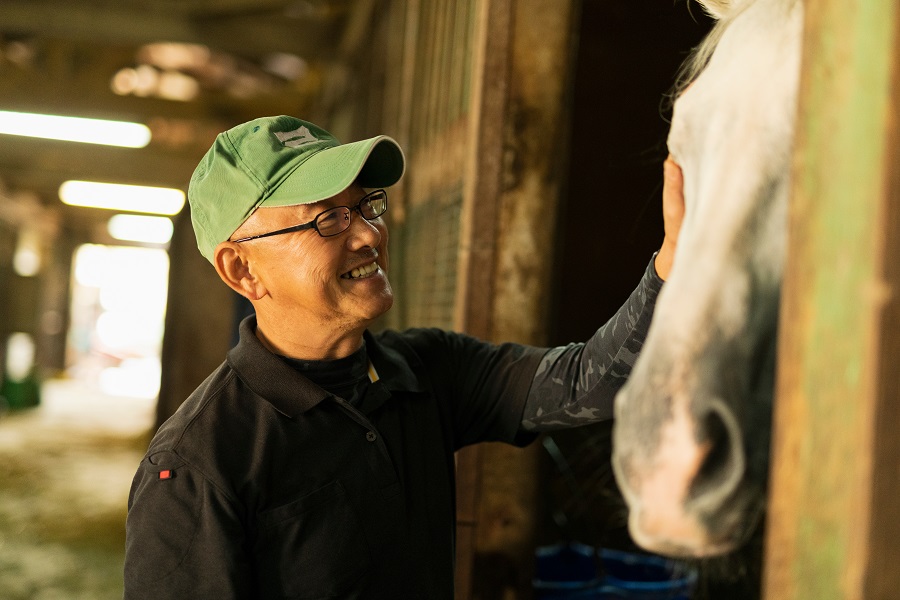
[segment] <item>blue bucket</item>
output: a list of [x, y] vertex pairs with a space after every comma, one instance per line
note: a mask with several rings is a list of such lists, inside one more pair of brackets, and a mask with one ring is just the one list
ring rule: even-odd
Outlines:
[[594, 547], [576, 542], [540, 547], [535, 552], [535, 574], [533, 585], [536, 600], [552, 600], [574, 598], [588, 598], [590, 593], [596, 590], [601, 581], [600, 560]]
[[690, 600], [697, 578], [696, 570], [679, 562], [656, 556], [604, 549], [598, 551], [593, 547], [578, 543], [569, 543], [537, 548], [535, 553], [536, 567], [533, 586], [536, 600], [598, 599], [617, 600]]
[[657, 556], [602, 549], [600, 553], [604, 574], [596, 598], [606, 599], [651, 600], [690, 600], [697, 580], [697, 573], [694, 568], [679, 562]]

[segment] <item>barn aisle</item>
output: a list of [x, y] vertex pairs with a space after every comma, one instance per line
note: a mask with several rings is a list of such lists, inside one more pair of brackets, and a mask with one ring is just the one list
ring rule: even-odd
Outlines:
[[0, 415], [0, 588], [4, 600], [104, 600], [122, 597], [122, 567], [124, 555], [124, 527], [128, 490], [132, 476], [146, 446], [148, 430], [153, 421], [154, 401], [106, 396], [76, 381], [52, 380], [43, 385], [41, 406], [28, 410]]

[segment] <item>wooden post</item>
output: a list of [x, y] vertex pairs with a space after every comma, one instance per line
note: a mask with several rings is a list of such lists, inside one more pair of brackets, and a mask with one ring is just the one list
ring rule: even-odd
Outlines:
[[476, 24], [473, 82], [469, 111], [469, 149], [465, 178], [458, 264], [459, 284], [457, 289], [455, 323], [461, 329], [476, 336], [489, 338], [492, 332], [491, 322], [495, 271], [495, 253], [498, 231], [499, 199], [502, 189], [503, 147], [510, 64], [510, 47], [512, 31], [512, 0], [484, 0], [479, 5]]
[[[472, 86], [469, 108], [469, 151], [465, 178], [458, 261], [458, 284], [455, 304], [455, 328], [487, 340], [491, 335], [493, 292], [496, 269], [495, 265], [496, 223], [500, 202], [503, 149], [503, 131], [506, 113], [512, 19], [512, 0], [483, 0], [479, 5], [475, 29]], [[473, 446], [457, 452], [457, 537], [456, 600], [472, 598], [474, 560], [482, 479], [481, 475], [484, 448]]]
[[[551, 280], [554, 236], [568, 142], [566, 111], [574, 51], [571, 36], [577, 3], [554, 0], [484, 0], [480, 5], [476, 32], [469, 114], [469, 149], [462, 214], [455, 323], [458, 328], [484, 339], [541, 345], [547, 342], [549, 290], [546, 283]], [[540, 448], [537, 444], [524, 451], [495, 443], [458, 452], [458, 529], [457, 598], [525, 597], [529, 593], [538, 515]]]
[[169, 250], [170, 262], [169, 288], [161, 362], [163, 368], [154, 431], [169, 418], [205, 378], [222, 363], [233, 340], [237, 295], [220, 280], [213, 266], [198, 252], [187, 206], [175, 220], [175, 230]]
[[769, 600], [888, 600], [900, 594], [900, 352], [900, 262], [900, 44], [900, 4], [895, 0], [818, 0], [807, 2], [806, 33], [790, 224], [790, 240], [782, 307], [764, 596]]

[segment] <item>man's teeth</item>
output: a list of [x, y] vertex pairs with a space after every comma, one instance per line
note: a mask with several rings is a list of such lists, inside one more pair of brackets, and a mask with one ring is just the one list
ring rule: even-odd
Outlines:
[[359, 278], [373, 273], [378, 270], [377, 264], [373, 262], [373, 263], [354, 269], [347, 274], [348, 277], [352, 279], [355, 278]]

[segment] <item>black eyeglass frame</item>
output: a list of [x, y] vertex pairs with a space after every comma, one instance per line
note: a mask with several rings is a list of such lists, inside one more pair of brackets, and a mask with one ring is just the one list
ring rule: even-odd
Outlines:
[[[240, 243], [256, 239], [289, 233], [309, 229], [314, 229], [322, 237], [332, 237], [340, 234], [349, 229], [351, 220], [350, 215], [353, 211], [357, 211], [366, 221], [371, 221], [380, 217], [387, 211], [387, 195], [384, 189], [378, 189], [370, 192], [363, 196], [357, 204], [353, 207], [343, 206], [338, 206], [327, 209], [318, 214], [314, 219], [309, 222], [273, 231], [230, 241], [234, 243]], [[318, 226], [319, 218], [326, 214], [340, 209], [345, 209], [348, 211], [347, 216], [347, 226], [339, 231], [327, 235], [322, 233]], [[382, 210], [376, 214], [370, 217], [365, 216], [362, 211], [362, 206], [364, 203], [371, 202], [373, 196], [379, 194], [383, 195], [384, 205]]]

